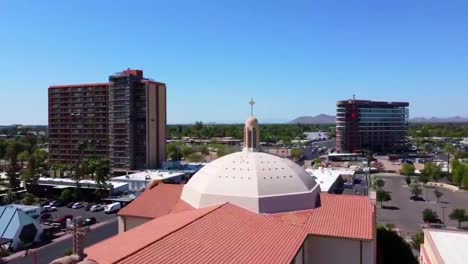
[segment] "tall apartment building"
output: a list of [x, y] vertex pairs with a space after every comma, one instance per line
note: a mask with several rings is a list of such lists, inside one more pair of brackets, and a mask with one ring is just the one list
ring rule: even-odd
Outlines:
[[[143, 71], [129, 69], [109, 77], [109, 83], [55, 86], [49, 87], [49, 131], [50, 137], [49, 156], [50, 162], [75, 163], [86, 156], [109, 157], [113, 171], [124, 171], [157, 168], [166, 158], [166, 87], [164, 83], [159, 83], [143, 77]], [[84, 143], [89, 147], [84, 150], [80, 147]]]
[[374, 152], [396, 152], [406, 150], [406, 138], [408, 130], [409, 103], [405, 102], [385, 102], [351, 99], [353, 100], [337, 101], [336, 128], [336, 142], [337, 150], [341, 152], [352, 152], [366, 150], [370, 150]]
[[[96, 84], [90, 84], [59, 86], [51, 86], [48, 91], [49, 109], [49, 161], [52, 163], [59, 163], [70, 164], [80, 160], [84, 156], [107, 157], [109, 149], [108, 126], [108, 99], [109, 83], [98, 83]], [[84, 150], [84, 143], [89, 147]]]
[[113, 168], [125, 170], [129, 169], [155, 168], [165, 159], [166, 155], [166, 88], [165, 84], [156, 82], [143, 78], [143, 72], [138, 70], [128, 70], [108, 77], [111, 84], [109, 92], [109, 151], [111, 162]]

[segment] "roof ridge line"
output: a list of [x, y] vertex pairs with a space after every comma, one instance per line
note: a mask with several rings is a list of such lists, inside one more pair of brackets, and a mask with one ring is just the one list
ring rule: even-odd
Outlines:
[[146, 245], [139, 249], [126, 256], [116, 260], [114, 263], [117, 263], [132, 255], [137, 253], [143, 250], [157, 242], [163, 239], [179, 230], [188, 226], [188, 225], [192, 224], [197, 221], [206, 216], [219, 209], [222, 207], [226, 206], [228, 203], [223, 203], [225, 204], [220, 204], [213, 208], [211, 210], [189, 222], [175, 229], [163, 236]]

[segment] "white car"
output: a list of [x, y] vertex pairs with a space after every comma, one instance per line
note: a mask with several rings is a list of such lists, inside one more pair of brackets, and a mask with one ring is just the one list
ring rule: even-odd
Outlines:
[[72, 209], [78, 209], [84, 207], [84, 205], [78, 202], [74, 204], [73, 203]]
[[46, 212], [52, 212], [57, 210], [57, 208], [53, 206], [49, 205], [47, 205], [43, 207], [43, 211]]
[[121, 208], [121, 204], [118, 202], [114, 202], [116, 203], [109, 204], [105, 206], [104, 211], [106, 214], [110, 214], [118, 212]]
[[99, 211], [104, 210], [104, 207], [102, 205], [98, 204], [96, 205], [91, 206], [90, 210], [91, 212], [95, 212]]

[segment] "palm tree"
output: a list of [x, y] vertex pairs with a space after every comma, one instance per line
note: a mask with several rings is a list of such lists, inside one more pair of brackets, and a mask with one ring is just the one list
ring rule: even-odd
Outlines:
[[106, 185], [107, 181], [109, 177], [110, 167], [110, 163], [109, 159], [106, 158], [102, 158], [97, 160], [97, 164], [95, 172], [96, 172], [96, 182], [100, 190], [102, 187], [102, 186]]

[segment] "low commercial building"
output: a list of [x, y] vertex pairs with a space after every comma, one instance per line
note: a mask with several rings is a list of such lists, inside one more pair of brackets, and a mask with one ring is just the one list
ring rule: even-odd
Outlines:
[[423, 264], [465, 264], [468, 260], [468, 232], [456, 230], [424, 229], [424, 242], [421, 246], [420, 263]]
[[168, 183], [179, 183], [185, 181], [189, 179], [191, 175], [184, 171], [160, 170], [147, 170], [139, 172], [112, 178], [112, 182], [127, 183], [130, 190], [141, 190], [146, 188], [150, 182], [155, 181], [160, 181]]
[[328, 168], [320, 168], [316, 169], [305, 169], [314, 179], [320, 186], [321, 192], [332, 193], [341, 193], [343, 189], [343, 182], [347, 181], [351, 182], [354, 176], [355, 171], [351, 170], [340, 169]]
[[345, 161], [363, 161], [368, 159], [364, 156], [360, 154], [356, 153], [340, 153], [334, 152], [336, 153], [331, 153], [327, 156], [329, 161], [338, 161], [336, 162]]
[[[113, 181], [109, 181], [105, 184], [101, 186], [94, 180], [80, 180], [79, 183], [80, 188], [87, 189], [98, 189], [103, 188], [109, 190], [109, 194], [121, 193], [129, 190], [129, 186], [128, 183], [122, 182]], [[57, 189], [76, 188], [77, 185], [75, 180], [67, 178], [58, 178], [40, 177], [37, 182], [38, 185], [43, 186], [49, 186]]]
[[1, 247], [5, 250], [9, 249], [14, 250], [20, 249], [34, 242], [40, 242], [43, 229], [41, 225], [38, 213], [40, 214], [40, 208], [38, 207], [10, 204], [12, 205], [0, 206], [0, 241]]

